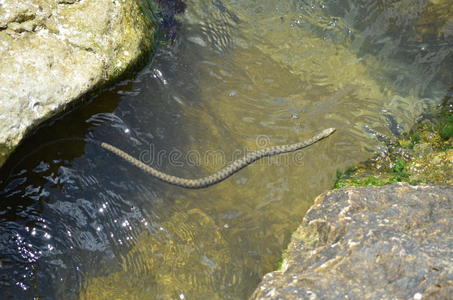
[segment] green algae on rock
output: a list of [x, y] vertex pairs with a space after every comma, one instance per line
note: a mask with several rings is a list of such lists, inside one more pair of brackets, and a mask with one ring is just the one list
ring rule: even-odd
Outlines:
[[450, 127], [453, 127], [453, 114], [445, 107], [434, 113], [427, 114], [413, 127], [409, 133], [403, 135], [396, 140], [390, 141], [386, 144], [386, 149], [377, 155], [372, 159], [362, 163], [344, 172], [338, 173], [335, 188], [340, 188], [348, 186], [366, 186], [371, 185], [380, 186], [397, 182], [407, 182], [411, 184], [430, 183], [453, 185], [453, 136], [449, 133]]
[[2, 56], [0, 63], [0, 145], [2, 143], [0, 164], [30, 130], [45, 120], [66, 109], [69, 103], [117, 79], [144, 61], [152, 47], [155, 27], [151, 18], [151, 10], [149, 2], [145, 0], [121, 1], [65, 1], [31, 0], [23, 1], [7, 0], [0, 3], [0, 49]]

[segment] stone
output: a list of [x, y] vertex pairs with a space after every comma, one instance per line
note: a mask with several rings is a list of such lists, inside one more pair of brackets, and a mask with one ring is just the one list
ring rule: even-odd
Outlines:
[[448, 299], [453, 292], [453, 186], [437, 186], [427, 185], [411, 186], [404, 182], [380, 187], [347, 188], [330, 191], [319, 196], [293, 236], [280, 270], [272, 272], [266, 275], [250, 299], [439, 299]]
[[70, 103], [116, 80], [146, 58], [152, 47], [153, 36], [155, 29], [151, 16], [151, 7], [147, 0], [116, 1], [78, 0], [22, 0], [0, 0], [0, 166], [28, 132], [42, 122], [67, 109]]

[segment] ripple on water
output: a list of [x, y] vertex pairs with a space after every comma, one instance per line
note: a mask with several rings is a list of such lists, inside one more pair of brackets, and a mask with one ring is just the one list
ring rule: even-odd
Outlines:
[[125, 190], [133, 190], [137, 185], [140, 191], [152, 195], [148, 188], [142, 185], [117, 184], [106, 190], [108, 178], [100, 178], [98, 173], [85, 164], [78, 164], [77, 160], [69, 166], [60, 161], [56, 163], [40, 162], [29, 172], [20, 172], [10, 178], [1, 193], [0, 212], [0, 246], [1, 251], [0, 285], [5, 288], [2, 293], [5, 297], [18, 297], [44, 295], [49, 297], [71, 299], [77, 297], [82, 278], [88, 274], [97, 275], [120, 268], [119, 262], [128, 249], [134, 245], [136, 239], [150, 224], [140, 208], [140, 204], [122, 196]]
[[[58, 299], [149, 298], [174, 299], [245, 299], [251, 293], [263, 274], [274, 269], [294, 230], [317, 194], [333, 185], [336, 171], [368, 158], [379, 145], [378, 140], [406, 130], [425, 107], [441, 98], [451, 83], [452, 45], [446, 40], [452, 36], [450, 19], [451, 1], [404, 0], [376, 5], [377, 1], [235, 1], [187, 0], [187, 12], [179, 18], [181, 26], [175, 41], [157, 50], [151, 63], [133, 80], [124, 81], [106, 92], [94, 101], [37, 132], [21, 149], [13, 162], [22, 162], [6, 177], [2, 173], [0, 195], [0, 294], [19, 299], [38, 296]], [[105, 151], [81, 142], [51, 142], [69, 136], [107, 141], [138, 157], [146, 151], [151, 164], [165, 171], [179, 176], [194, 177], [216, 171], [226, 163], [249, 151], [265, 146], [291, 143], [302, 140], [327, 127], [337, 127], [337, 133], [305, 150], [260, 161], [221, 183], [204, 190], [183, 190], [157, 181]], [[170, 158], [171, 151], [194, 154], [175, 161]]]

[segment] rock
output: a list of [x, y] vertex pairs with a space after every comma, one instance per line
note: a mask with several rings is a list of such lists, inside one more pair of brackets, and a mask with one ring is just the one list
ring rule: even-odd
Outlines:
[[453, 186], [412, 186], [400, 183], [381, 187], [348, 188], [330, 191], [318, 197], [294, 235], [287, 251], [281, 270], [267, 274], [250, 299], [448, 299], [453, 292], [453, 204]]
[[0, 167], [9, 154], [30, 130], [41, 122], [64, 110], [69, 103], [94, 90], [116, 79], [142, 61], [151, 49], [153, 35], [155, 28], [150, 17], [152, 11], [147, 0], [120, 1], [74, 0], [1, 0], [0, 8]]

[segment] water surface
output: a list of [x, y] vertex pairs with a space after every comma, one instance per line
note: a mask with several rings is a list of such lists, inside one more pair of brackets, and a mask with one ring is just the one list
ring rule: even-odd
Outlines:
[[[85, 105], [37, 130], [16, 152], [0, 172], [0, 287], [3, 298], [106, 299], [247, 299], [263, 275], [275, 268], [290, 237], [317, 195], [333, 186], [336, 172], [368, 158], [381, 147], [374, 133], [392, 137], [409, 128], [425, 107], [439, 103], [452, 81], [453, 21], [449, 1], [408, 0], [404, 1], [367, 1], [189, 0], [184, 14], [179, 16], [180, 27], [174, 39], [159, 48], [148, 65], [133, 79], [120, 83]], [[170, 174], [187, 177], [199, 177], [214, 171], [241, 154], [261, 147], [301, 141], [327, 127], [337, 127], [337, 133], [305, 150], [261, 161], [244, 169], [224, 182], [203, 190], [186, 190], [160, 182], [104, 150], [77, 140], [61, 140], [69, 137], [90, 138], [110, 143]]]

